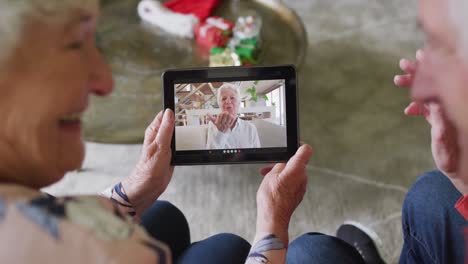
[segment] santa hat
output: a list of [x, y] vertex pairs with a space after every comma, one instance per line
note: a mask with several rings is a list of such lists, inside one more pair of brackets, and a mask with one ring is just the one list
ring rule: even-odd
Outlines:
[[171, 0], [164, 3], [163, 5], [174, 12], [184, 14], [192, 14], [198, 17], [199, 21], [202, 22], [210, 16], [214, 10], [221, 2], [221, 0]]
[[172, 0], [168, 1], [163, 4], [156, 0], [142, 0], [138, 6], [138, 14], [143, 20], [149, 23], [160, 27], [169, 33], [183, 37], [192, 38], [194, 37], [194, 30], [196, 26], [210, 16], [213, 11], [219, 4], [221, 0]]

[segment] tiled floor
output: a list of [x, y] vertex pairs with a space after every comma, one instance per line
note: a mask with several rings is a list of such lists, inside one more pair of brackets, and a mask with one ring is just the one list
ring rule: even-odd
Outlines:
[[[430, 154], [429, 131], [423, 120], [403, 116], [403, 109], [409, 102], [407, 92], [392, 85], [393, 75], [398, 72], [398, 61], [401, 56], [412, 56], [422, 42], [422, 38], [416, 27], [416, 2], [399, 0], [338, 0], [334, 1], [318, 0], [286, 0], [288, 4], [299, 13], [306, 25], [309, 41], [308, 56], [300, 74], [300, 114], [302, 139], [315, 147], [315, 155], [308, 169], [310, 179], [308, 192], [304, 201], [294, 216], [290, 231], [292, 238], [304, 232], [315, 231], [333, 234], [337, 226], [345, 220], [356, 220], [374, 228], [382, 241], [381, 250], [389, 264], [397, 262], [401, 245], [400, 211], [405, 192], [419, 174], [434, 167]], [[255, 212], [255, 194], [261, 179], [257, 172], [260, 165], [244, 165], [240, 166], [205, 166], [176, 168], [173, 181], [164, 196], [183, 210], [191, 225], [193, 239], [197, 240], [218, 232], [233, 232], [251, 240], [254, 234]], [[89, 143], [84, 172], [68, 174], [63, 181], [48, 189], [54, 194], [75, 193], [94, 193], [127, 175], [137, 160], [140, 146], [132, 145], [104, 145]]]

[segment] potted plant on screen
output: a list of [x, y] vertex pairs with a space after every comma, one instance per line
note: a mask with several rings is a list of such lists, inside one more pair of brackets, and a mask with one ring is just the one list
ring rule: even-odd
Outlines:
[[257, 92], [257, 86], [259, 81], [255, 81], [252, 86], [246, 90], [246, 92], [248, 95], [247, 106], [251, 107], [258, 106], [266, 106], [266, 101], [270, 100], [269, 99], [267, 95], [259, 95]]

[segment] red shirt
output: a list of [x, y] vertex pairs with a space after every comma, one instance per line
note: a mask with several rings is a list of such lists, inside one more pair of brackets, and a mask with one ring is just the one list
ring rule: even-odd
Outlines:
[[463, 197], [459, 199], [455, 205], [455, 207], [462, 216], [468, 221], [468, 194], [467, 196], [463, 196]]
[[[459, 199], [455, 205], [455, 207], [462, 216], [468, 221], [468, 195], [466, 195]], [[465, 231], [465, 237], [468, 242], [468, 228], [466, 228]], [[468, 255], [465, 260], [465, 263], [468, 264]], [[464, 252], [468, 252], [468, 244], [466, 244], [466, 251]]]

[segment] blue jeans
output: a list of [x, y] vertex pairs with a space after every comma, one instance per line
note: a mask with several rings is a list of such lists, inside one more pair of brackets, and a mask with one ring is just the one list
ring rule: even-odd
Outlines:
[[287, 255], [287, 264], [306, 264], [310, 263], [317, 264], [365, 264], [364, 260], [362, 259], [360, 255], [354, 247], [337, 238], [319, 233], [309, 233], [301, 236], [289, 244]]
[[[231, 234], [219, 234], [198, 242], [191, 244], [189, 226], [182, 212], [169, 202], [163, 201], [158, 201], [142, 216], [142, 223], [148, 233], [158, 240], [167, 244], [171, 249], [173, 256], [174, 263], [187, 264], [197, 263], [212, 264], [243, 264], [245, 261], [250, 250], [251, 245], [241, 237]], [[364, 263], [358, 252], [354, 248], [343, 241], [337, 238], [317, 233], [309, 233], [299, 237], [290, 244], [288, 248], [287, 259], [287, 264], [303, 264], [307, 263], [322, 264], [335, 263], [360, 264]]]
[[404, 264], [411, 263], [438, 263], [463, 264], [465, 253], [465, 242], [463, 232], [467, 223], [454, 207], [455, 204], [462, 195], [453, 185], [449, 179], [439, 171], [432, 171], [420, 177], [407, 193], [403, 207], [402, 224], [404, 239], [404, 243], [400, 259], [400, 263]]

